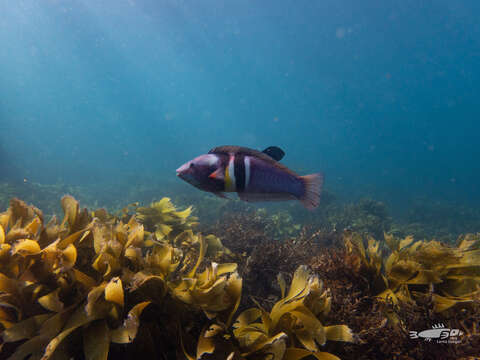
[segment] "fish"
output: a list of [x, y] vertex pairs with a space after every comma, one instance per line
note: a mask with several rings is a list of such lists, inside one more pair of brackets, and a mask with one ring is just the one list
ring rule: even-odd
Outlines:
[[241, 200], [249, 202], [295, 200], [300, 201], [306, 209], [312, 210], [318, 207], [324, 181], [324, 173], [318, 173], [300, 176], [279, 162], [285, 155], [284, 151], [276, 146], [271, 146], [262, 151], [240, 146], [226, 145], [213, 148], [208, 153], [198, 156], [179, 167], [176, 171], [177, 176], [181, 179], [201, 190], [212, 193], [219, 197], [226, 198], [225, 193], [236, 192]]

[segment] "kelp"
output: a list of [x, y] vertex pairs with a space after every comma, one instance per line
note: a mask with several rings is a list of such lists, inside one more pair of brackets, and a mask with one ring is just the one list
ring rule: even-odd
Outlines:
[[372, 281], [379, 297], [385, 300], [391, 300], [396, 306], [400, 301], [411, 302], [421, 297], [431, 296], [435, 305], [434, 312], [443, 312], [457, 304], [470, 302], [480, 299], [480, 252], [479, 247], [480, 239], [478, 235], [469, 234], [460, 238], [455, 247], [434, 240], [428, 241], [414, 241], [413, 237], [397, 238], [392, 235], [384, 234], [385, 241], [391, 253], [386, 259], [381, 256], [380, 242], [370, 237], [368, 239], [368, 246], [365, 250], [362, 237], [358, 234], [346, 232], [344, 238], [346, 248], [349, 253], [355, 253], [358, 257], [358, 264]]
[[[150, 304], [162, 304], [168, 296], [176, 308], [189, 307], [202, 311], [211, 319], [227, 321], [238, 306], [241, 293], [241, 280], [236, 271], [236, 264], [211, 264], [199, 271], [209, 245], [211, 257], [225, 250], [218, 238], [194, 233], [189, 229], [194, 221], [188, 218], [189, 210], [182, 213], [176, 212], [169, 201], [163, 201], [164, 220], [168, 225], [156, 223], [157, 230], [162, 225], [171, 227], [170, 234], [176, 234], [171, 243], [152, 241], [153, 234], [148, 234], [134, 214], [125, 222], [101, 209], [92, 212], [82, 209], [74, 198], [67, 195], [60, 200], [65, 215], [61, 223], [54, 218], [46, 225], [41, 211], [14, 198], [8, 210], [0, 215], [0, 323], [3, 329], [2, 336], [4, 344], [17, 343], [11, 348], [9, 359], [70, 357], [79, 351], [76, 347], [81, 343], [86, 359], [107, 359], [111, 344], [128, 344], [135, 340], [143, 311]], [[173, 321], [175, 312], [170, 312]]]
[[[127, 343], [133, 340], [139, 324], [139, 316], [148, 302], [139, 303], [129, 309], [125, 309], [124, 292], [125, 286], [120, 278], [130, 250], [136, 246], [140, 246], [143, 239], [142, 227], [133, 220], [128, 224], [102, 224], [85, 210], [80, 210], [77, 201], [70, 196], [64, 196], [61, 201], [65, 216], [60, 224], [55, 219], [44, 225], [41, 211], [14, 198], [8, 211], [0, 214], [2, 249], [11, 251], [2, 251], [3, 258], [0, 276], [2, 283], [0, 287], [2, 314], [1, 322], [4, 328], [2, 335], [4, 343], [24, 340], [9, 359], [22, 359], [27, 356], [48, 358], [67, 355], [68, 349], [63, 342], [73, 334], [83, 337], [85, 357], [106, 359], [110, 342]], [[95, 259], [92, 264], [76, 260], [86, 254]]]
[[292, 360], [312, 356], [318, 359], [339, 359], [332, 354], [320, 351], [327, 340], [353, 342], [354, 338], [350, 329], [345, 325], [324, 326], [320, 320], [324, 316], [330, 311], [331, 298], [318, 277], [310, 272], [306, 266], [300, 266], [295, 272], [288, 293], [286, 293], [286, 283], [282, 275], [278, 275], [278, 281], [281, 291], [281, 298], [273, 307], [270, 312], [263, 309], [260, 305], [243, 311], [232, 324], [232, 329], [227, 328], [231, 323], [221, 324], [212, 324], [204, 328], [200, 335], [195, 356], [186, 355], [189, 360], [200, 359], [206, 354], [213, 354], [215, 358], [224, 358]]
[[[468, 234], [459, 238], [456, 247], [433, 241], [414, 241], [412, 237], [399, 238], [384, 234], [385, 243], [365, 234], [316, 231], [303, 227], [296, 236], [277, 242], [264, 226], [270, 221], [256, 212], [231, 216], [227, 221], [221, 220], [207, 235], [197, 232], [190, 208], [179, 212], [166, 197], [148, 211], [133, 205], [115, 215], [103, 209], [91, 211], [81, 208], [73, 197], [65, 196], [60, 203], [65, 215], [58, 221], [54, 216], [49, 222], [40, 210], [14, 198], [8, 210], [0, 215], [0, 328], [3, 342], [0, 346], [1, 358], [61, 358], [124, 359], [139, 356], [146, 358], [235, 359], [339, 359], [395, 357], [402, 353], [415, 359], [429, 353], [430, 358], [472, 356], [479, 344], [478, 309], [480, 234]], [[417, 343], [413, 348], [407, 330], [424, 330], [439, 322], [463, 330], [462, 348], [447, 344]], [[342, 241], [344, 248], [325, 248], [325, 244], [334, 244]], [[314, 268], [312, 272], [299, 264], [307, 264]], [[287, 285], [290, 274], [294, 274], [289, 289]]]
[[[435, 303], [431, 296], [412, 297], [411, 301], [399, 301], [395, 305], [391, 298], [383, 299], [377, 296], [383, 289], [375, 285], [375, 279], [382, 281], [376, 274], [376, 267], [367, 268], [356, 253], [348, 252], [345, 247], [325, 249], [311, 258], [309, 263], [314, 271], [320, 273], [325, 285], [331, 291], [332, 301], [331, 310], [325, 320], [331, 323], [345, 323], [355, 332], [358, 341], [354, 343], [347, 343], [338, 346], [334, 343], [327, 342], [324, 350], [335, 354], [343, 359], [383, 359], [387, 358], [424, 359], [457, 359], [477, 355], [480, 342], [480, 334], [478, 330], [479, 310], [480, 302], [476, 301], [456, 305], [451, 311], [435, 312]], [[459, 329], [465, 333], [460, 339], [460, 344], [439, 343], [435, 340], [429, 341], [409, 339], [409, 331], [414, 330], [419, 331], [429, 329], [436, 323], [444, 323], [446, 327]], [[368, 255], [367, 243], [364, 242], [365, 251]], [[388, 250], [383, 248], [383, 254]]]
[[161, 201], [151, 203], [149, 207], [139, 207], [136, 211], [136, 218], [144, 225], [146, 230], [155, 234], [157, 240], [162, 240], [169, 236], [174, 237], [184, 230], [190, 229], [197, 224], [196, 217], [191, 216], [192, 208], [191, 206], [182, 211], [178, 211], [169, 198], [165, 197], [160, 200]]

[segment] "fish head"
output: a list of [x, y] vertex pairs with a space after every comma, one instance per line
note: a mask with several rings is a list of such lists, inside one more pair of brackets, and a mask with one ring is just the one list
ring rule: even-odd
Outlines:
[[197, 157], [180, 166], [176, 171], [178, 177], [192, 185], [202, 190], [209, 191], [218, 191], [216, 181], [209, 176], [221, 166], [221, 163], [218, 156], [214, 154], [205, 154]]

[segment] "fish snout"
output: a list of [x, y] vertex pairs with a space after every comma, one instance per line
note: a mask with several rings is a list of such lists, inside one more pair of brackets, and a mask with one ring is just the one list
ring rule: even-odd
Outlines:
[[176, 172], [177, 176], [181, 177], [181, 175], [185, 173], [189, 168], [189, 163], [185, 163], [187, 164], [184, 164], [177, 169], [176, 168]]

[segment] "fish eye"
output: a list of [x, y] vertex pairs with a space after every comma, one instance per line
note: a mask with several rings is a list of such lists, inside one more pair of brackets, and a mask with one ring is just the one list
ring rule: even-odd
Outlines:
[[194, 167], [194, 163], [192, 163], [194, 162], [190, 163], [190, 168]]

